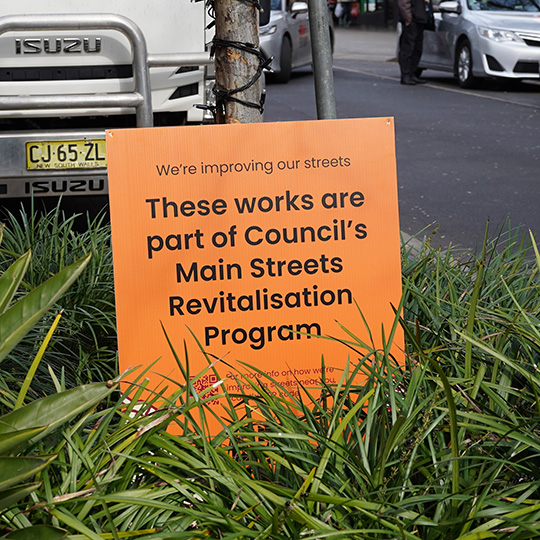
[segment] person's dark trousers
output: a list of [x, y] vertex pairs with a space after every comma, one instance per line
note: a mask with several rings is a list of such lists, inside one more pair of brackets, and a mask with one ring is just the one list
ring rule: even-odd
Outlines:
[[400, 67], [402, 79], [415, 77], [418, 67], [422, 52], [424, 24], [413, 21], [407, 27], [403, 22], [400, 38], [399, 56], [398, 59]]
[[348, 25], [350, 24], [350, 14], [351, 6], [350, 2], [343, 2], [343, 14], [342, 18], [343, 24]]

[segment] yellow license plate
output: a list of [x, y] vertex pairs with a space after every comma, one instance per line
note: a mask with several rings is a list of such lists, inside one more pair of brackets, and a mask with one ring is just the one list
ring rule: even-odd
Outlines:
[[104, 168], [107, 166], [106, 155], [106, 141], [101, 139], [91, 140], [52, 141], [26, 142], [26, 162], [27, 170], [59, 170]]

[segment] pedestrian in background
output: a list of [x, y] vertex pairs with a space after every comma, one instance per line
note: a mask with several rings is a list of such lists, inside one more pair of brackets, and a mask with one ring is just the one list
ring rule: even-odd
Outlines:
[[431, 0], [398, 0], [398, 5], [399, 19], [401, 23], [401, 33], [399, 43], [399, 53], [398, 58], [401, 74], [401, 84], [410, 85], [422, 84], [426, 82], [417, 76], [418, 65], [422, 54], [423, 38], [423, 34], [433, 12], [431, 2]]
[[350, 21], [351, 17], [350, 16], [351, 6], [352, 0], [341, 0], [336, 7], [336, 16], [339, 21], [339, 25], [350, 26]]
[[341, 24], [343, 13], [343, 5], [341, 2], [337, 2], [337, 3], [334, 8], [334, 12], [333, 13], [337, 23]]

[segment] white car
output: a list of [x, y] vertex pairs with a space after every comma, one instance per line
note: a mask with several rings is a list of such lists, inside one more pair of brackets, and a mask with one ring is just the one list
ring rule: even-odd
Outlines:
[[452, 72], [462, 87], [467, 88], [473, 86], [477, 77], [497, 77], [511, 79], [540, 79], [540, 0], [448, 0], [439, 3], [435, 16], [435, 31], [425, 31], [422, 57], [420, 63], [420, 69], [431, 69]]
[[[308, 12], [308, 6], [306, 2], [298, 0], [271, 0], [269, 24], [261, 25], [259, 29], [261, 51], [267, 58], [274, 57], [270, 66], [273, 72], [271, 80], [281, 83], [289, 82], [292, 69], [310, 65], [312, 61]], [[334, 39], [331, 18], [329, 16], [330, 38], [332, 45]]]

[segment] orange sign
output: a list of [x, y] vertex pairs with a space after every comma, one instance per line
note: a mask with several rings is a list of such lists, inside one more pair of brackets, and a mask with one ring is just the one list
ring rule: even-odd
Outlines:
[[[233, 364], [238, 359], [262, 370], [286, 387], [294, 388], [298, 381], [310, 388], [320, 383], [321, 359], [324, 355], [327, 382], [336, 382], [352, 351], [340, 342], [317, 337], [332, 336], [348, 340], [340, 325], [370, 343], [365, 318], [376, 346], [380, 346], [383, 325], [388, 336], [401, 295], [400, 250], [393, 118], [384, 118], [123, 130], [107, 132], [107, 145], [120, 363], [121, 369], [159, 361], [152, 370], [173, 380], [183, 380], [163, 331], [162, 324], [180, 356], [187, 341], [192, 374], [208, 366], [192, 335], [196, 336], [206, 351]], [[404, 337], [398, 332], [393, 351], [398, 354]], [[225, 381], [225, 389], [234, 392], [237, 384]]]

